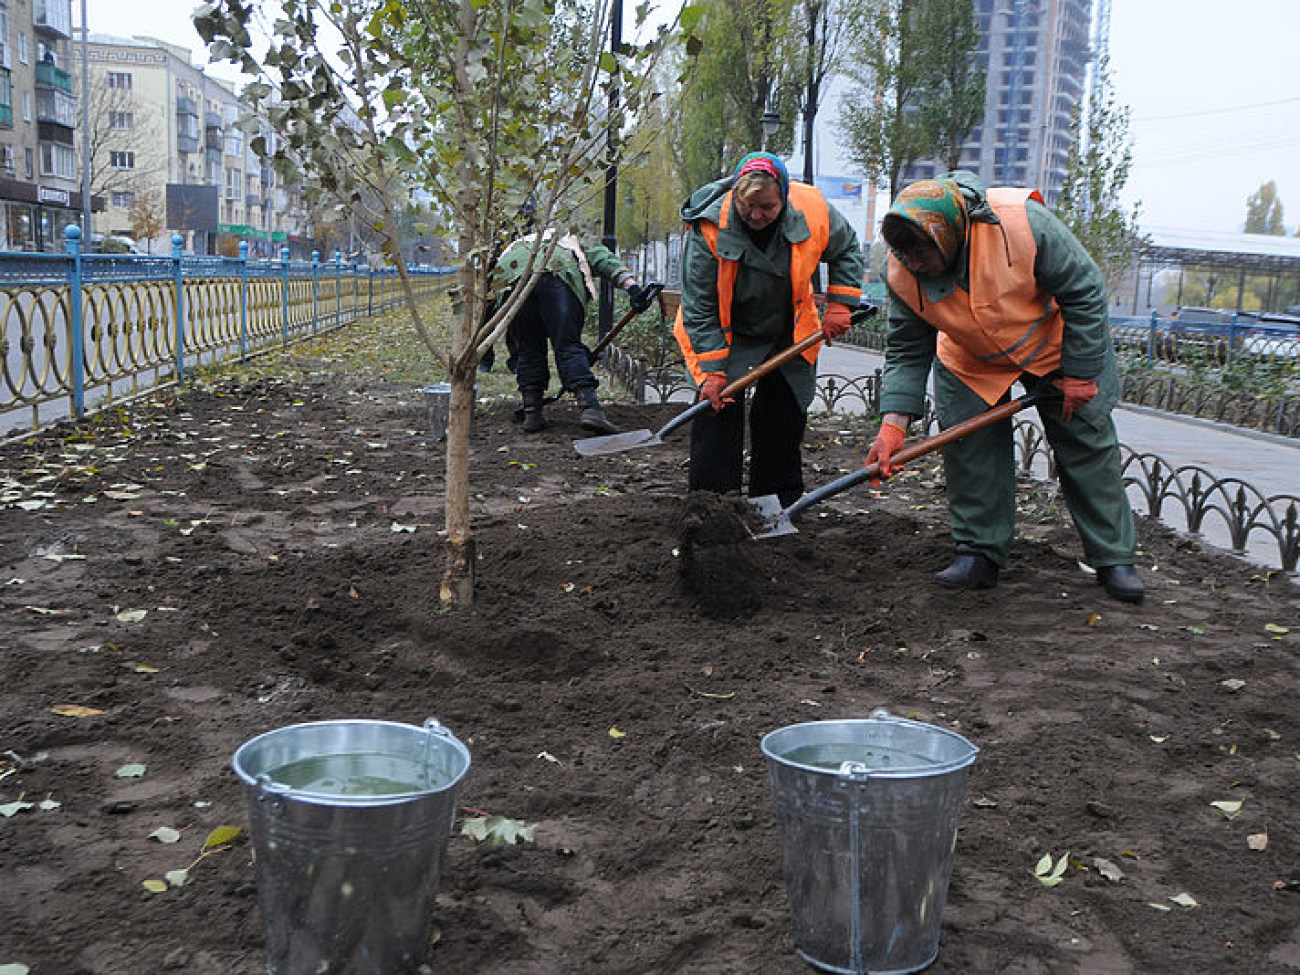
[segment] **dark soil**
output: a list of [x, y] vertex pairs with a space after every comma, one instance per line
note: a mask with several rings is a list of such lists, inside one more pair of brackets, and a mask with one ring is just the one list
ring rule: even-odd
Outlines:
[[[968, 783], [936, 973], [1280, 973], [1300, 971], [1300, 599], [1294, 584], [1141, 523], [1147, 603], [1137, 608], [1110, 601], [1078, 563], [1078, 543], [1048, 487], [1022, 484], [1022, 521], [1014, 559], [997, 590], [952, 595], [930, 581], [950, 555], [939, 467], [925, 462], [881, 488], [857, 488], [806, 512], [795, 535], [756, 542], [749, 508], [737, 499], [685, 496], [685, 431], [653, 450], [580, 460], [573, 403], [552, 406], [549, 430], [525, 437], [504, 402], [480, 409], [472, 441], [479, 587], [472, 609], [439, 611], [442, 450], [427, 439], [419, 396], [369, 375], [329, 374], [310, 362], [303, 370], [212, 379], [182, 395], [0, 448], [0, 803], [55, 801], [0, 818], [0, 963], [26, 963], [35, 975], [250, 974], [266, 970], [247, 832], [193, 866], [186, 886], [152, 894], [141, 883], [193, 862], [213, 828], [247, 822], [230, 755], [246, 739], [289, 723], [345, 717], [443, 721], [474, 755], [459, 802], [535, 825], [535, 842], [488, 850], [454, 834], [441, 882], [432, 970], [460, 975], [671, 973], [786, 975], [809, 970], [794, 952], [761, 736], [790, 722], [866, 716], [876, 707], [959, 731], [981, 748]], [[868, 437], [856, 420], [816, 418], [807, 440], [806, 475], [814, 487], [860, 465]], [[612, 404], [610, 416], [625, 427], [659, 428], [678, 408]], [[1034, 878], [1039, 858], [1070, 854], [1058, 887]], [[174, 846], [149, 837], [163, 825], [182, 831]], [[104, 712], [79, 718], [52, 712], [67, 704]], [[114, 775], [129, 762], [147, 766], [141, 779]], [[1211, 803], [1241, 802], [1233, 819]], [[1107, 880], [1098, 857], [1123, 873]]]

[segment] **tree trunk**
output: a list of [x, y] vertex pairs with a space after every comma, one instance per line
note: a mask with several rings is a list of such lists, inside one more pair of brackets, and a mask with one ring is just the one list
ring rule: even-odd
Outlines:
[[445, 502], [446, 560], [440, 592], [440, 602], [445, 609], [468, 606], [473, 603], [476, 572], [475, 546], [469, 512], [470, 483], [469, 438], [474, 406], [474, 373], [472, 369], [467, 375], [452, 374], [445, 457]]

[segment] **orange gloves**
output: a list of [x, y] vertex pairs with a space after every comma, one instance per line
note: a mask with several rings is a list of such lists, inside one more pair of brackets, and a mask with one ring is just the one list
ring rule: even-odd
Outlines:
[[905, 427], [889, 421], [882, 423], [866, 459], [866, 467], [878, 461], [881, 475], [889, 477], [903, 468], [890, 465], [890, 458], [903, 446], [906, 434]]
[[714, 372], [706, 375], [700, 389], [700, 399], [707, 399], [712, 405], [713, 410], [717, 412], [722, 410], [724, 406], [735, 402], [732, 398], [723, 399], [721, 394], [728, 384], [725, 373]]
[[1062, 392], [1064, 401], [1062, 411], [1062, 419], [1066, 422], [1070, 421], [1075, 410], [1091, 401], [1097, 395], [1098, 389], [1096, 381], [1067, 377], [1063, 377], [1052, 382], [1053, 386]]
[[851, 311], [847, 306], [836, 302], [828, 302], [823, 313], [822, 324], [822, 331], [827, 345], [831, 345], [833, 340], [839, 338], [851, 329]]

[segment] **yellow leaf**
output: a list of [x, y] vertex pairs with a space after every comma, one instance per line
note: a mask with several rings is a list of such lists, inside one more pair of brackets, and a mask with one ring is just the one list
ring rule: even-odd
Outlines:
[[161, 893], [167, 891], [168, 885], [165, 881], [154, 879], [146, 879], [141, 883], [147, 890], [153, 893]]
[[1272, 623], [1268, 623], [1263, 627], [1266, 631], [1273, 634], [1284, 635], [1290, 632], [1288, 627]]
[[229, 843], [242, 832], [242, 828], [231, 826], [218, 826], [209, 833], [204, 844], [204, 851]]
[[1101, 618], [1100, 614], [1094, 612], [1089, 614], [1086, 621], [1086, 626], [1093, 627], [1099, 622]]
[[616, 725], [610, 728], [608, 733], [610, 738], [619, 739], [626, 737], [626, 733], [618, 729]]
[[59, 705], [50, 709], [52, 713], [62, 716], [77, 717], [84, 717], [104, 715], [106, 711], [99, 709], [78, 705]]

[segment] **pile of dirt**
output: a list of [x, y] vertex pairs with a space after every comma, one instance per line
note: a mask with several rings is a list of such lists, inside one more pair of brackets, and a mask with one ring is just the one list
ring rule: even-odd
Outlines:
[[[533, 824], [535, 841], [488, 850], [454, 834], [442, 878], [432, 970], [469, 975], [660, 973], [783, 975], [807, 970], [794, 952], [761, 736], [790, 722], [865, 716], [878, 707], [960, 731], [981, 749], [969, 782], [936, 972], [1281, 973], [1300, 970], [1300, 723], [1296, 715], [1300, 613], [1295, 585], [1141, 523], [1142, 565], [1150, 596], [1141, 608], [1111, 602], [1078, 563], [1078, 544], [1049, 487], [1025, 485], [1016, 553], [997, 590], [952, 595], [930, 581], [950, 556], [940, 472], [933, 462], [809, 509], [794, 535], [756, 541], [742, 500], [684, 495], [686, 431], [656, 449], [582, 460], [576, 411], [554, 407], [549, 430], [525, 437], [505, 403], [481, 409], [472, 438], [479, 584], [475, 606], [448, 614], [438, 607], [443, 446], [428, 439], [420, 394], [368, 375], [328, 373], [312, 362], [282, 377], [217, 379], [178, 398], [0, 448], [0, 617], [0, 806], [0, 963], [26, 963], [35, 975], [248, 974], [266, 971], [247, 835], [198, 860], [213, 828], [245, 823], [242, 793], [228, 762], [240, 743], [277, 726], [325, 718], [439, 719], [469, 746], [474, 762], [460, 798], [464, 806]], [[851, 420], [814, 418], [806, 445], [806, 480], [814, 487], [860, 466], [869, 433]], [[612, 404], [608, 413], [621, 426], [658, 429], [676, 409]], [[1041, 884], [1033, 867], [1046, 854], [1070, 856], [1059, 886]], [[185, 866], [186, 884], [153, 894], [141, 884]], [[179, 843], [158, 842], [160, 826], [180, 831]]]

